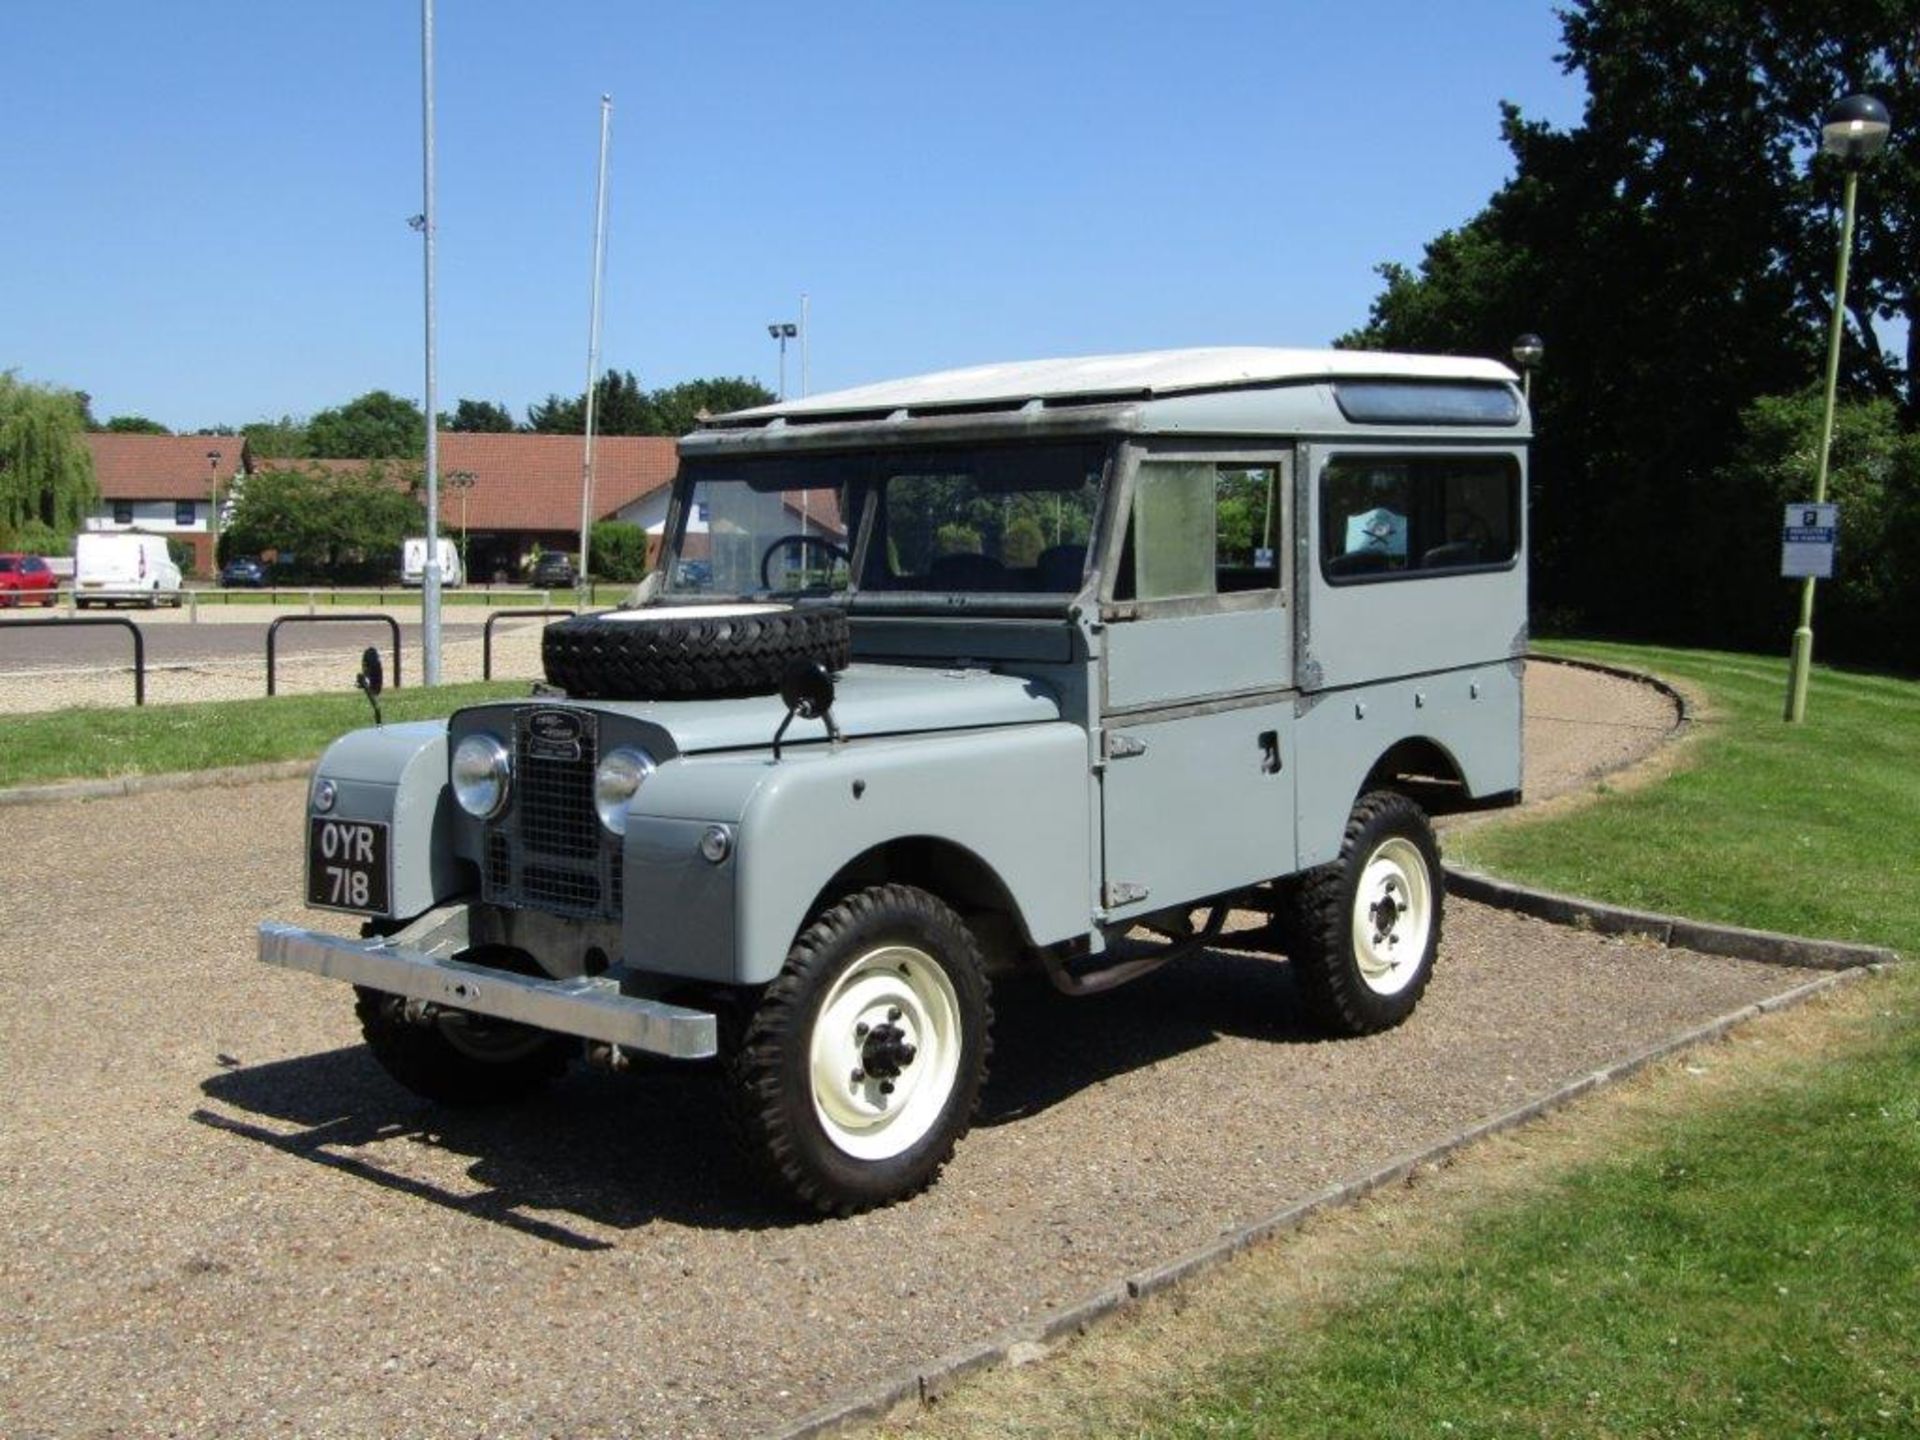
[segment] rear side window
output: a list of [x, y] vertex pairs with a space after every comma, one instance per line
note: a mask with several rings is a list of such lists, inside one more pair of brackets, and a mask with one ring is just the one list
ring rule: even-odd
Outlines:
[[1519, 468], [1511, 456], [1336, 456], [1323, 470], [1320, 485], [1322, 570], [1331, 583], [1429, 576], [1510, 566], [1517, 556], [1520, 526]]

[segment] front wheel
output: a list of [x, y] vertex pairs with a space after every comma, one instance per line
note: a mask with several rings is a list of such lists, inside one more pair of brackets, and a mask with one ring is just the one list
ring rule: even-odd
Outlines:
[[1307, 1013], [1320, 1028], [1336, 1034], [1359, 1035], [1392, 1028], [1413, 1012], [1430, 979], [1441, 936], [1444, 892], [1437, 842], [1425, 813], [1411, 800], [1398, 792], [1376, 791], [1363, 796], [1350, 815], [1338, 860], [1302, 876], [1292, 892], [1286, 930], [1293, 944], [1289, 954]]
[[735, 1126], [748, 1155], [780, 1188], [824, 1214], [848, 1215], [906, 1198], [931, 1184], [971, 1124], [987, 1069], [991, 1017], [985, 975], [977, 945], [962, 919], [936, 897], [913, 887], [889, 883], [855, 892], [817, 918], [797, 939], [784, 967], [724, 1049]]
[[356, 1013], [371, 1054], [391, 1077], [416, 1094], [448, 1106], [471, 1107], [513, 1102], [532, 1094], [563, 1074], [578, 1046], [576, 1041], [531, 1026], [460, 1012], [443, 1012], [421, 1024], [407, 1019], [402, 998], [356, 986]]

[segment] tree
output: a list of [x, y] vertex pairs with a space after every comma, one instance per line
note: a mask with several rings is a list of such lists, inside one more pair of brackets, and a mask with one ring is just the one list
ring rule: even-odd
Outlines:
[[222, 557], [270, 552], [292, 557], [295, 574], [349, 581], [380, 579], [397, 567], [402, 541], [424, 527], [424, 512], [416, 493], [420, 477], [416, 465], [377, 461], [358, 474], [295, 467], [259, 469], [244, 479], [222, 539]]
[[283, 414], [278, 420], [260, 419], [243, 426], [240, 432], [247, 440], [250, 450], [256, 458], [273, 459], [288, 459], [305, 457], [310, 453], [306, 423], [293, 416]]
[[742, 377], [717, 377], [689, 381], [652, 392], [653, 428], [645, 433], [673, 437], [684, 435], [694, 429], [702, 413], [720, 414], [774, 403], [777, 397], [758, 382]]
[[161, 435], [172, 435], [172, 430], [160, 423], [140, 415], [117, 415], [109, 418], [103, 427], [106, 432], [115, 433]]
[[512, 416], [505, 406], [488, 401], [461, 398], [451, 416], [442, 413], [439, 421], [441, 430], [462, 433], [509, 433], [516, 429]]
[[[676, 437], [692, 430], [702, 412], [715, 414], [774, 402], [774, 395], [756, 382], [738, 376], [697, 379], [650, 392], [641, 389], [632, 372], [609, 371], [596, 385], [595, 433], [614, 435], [646, 435]], [[544, 433], [582, 434], [585, 422], [584, 394], [569, 398], [554, 394], [528, 407], [529, 429]]]
[[14, 371], [0, 372], [0, 547], [49, 552], [65, 551], [99, 500], [91, 456], [83, 439], [85, 407], [74, 391], [20, 381]]
[[[1367, 325], [1341, 344], [1504, 357], [1517, 332], [1539, 331], [1549, 346], [1535, 392], [1533, 553], [1536, 606], [1552, 623], [1696, 641], [1721, 638], [1709, 617], [1725, 612], [1725, 580], [1700, 562], [1699, 537], [1723, 525], [1721, 488], [1712, 481], [1739, 445], [1745, 411], [1758, 397], [1797, 393], [1820, 376], [1832, 273], [1837, 179], [1828, 161], [1808, 165], [1824, 110], [1843, 93], [1872, 87], [1894, 106], [1919, 103], [1910, 0], [1825, 11], [1784, 0], [1582, 0], [1563, 15], [1564, 67], [1584, 73], [1589, 95], [1581, 124], [1559, 132], [1503, 107], [1503, 129], [1516, 173], [1470, 221], [1429, 243], [1418, 270], [1388, 264]], [[1869, 183], [1847, 374], [1849, 386], [1912, 399], [1912, 383], [1871, 338], [1871, 317], [1915, 310], [1920, 258], [1911, 156], [1880, 162]]]
[[382, 390], [373, 390], [339, 407], [316, 413], [307, 424], [307, 443], [312, 456], [329, 458], [419, 458], [424, 452], [424, 414], [415, 403]]

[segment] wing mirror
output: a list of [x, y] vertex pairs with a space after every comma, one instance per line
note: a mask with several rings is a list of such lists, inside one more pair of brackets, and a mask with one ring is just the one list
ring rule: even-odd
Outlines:
[[361, 666], [355, 682], [357, 688], [365, 693], [374, 712], [376, 726], [384, 723], [378, 699], [384, 687], [384, 672], [380, 653], [376, 647], [367, 647], [361, 658]]
[[837, 743], [842, 738], [830, 711], [835, 693], [835, 681], [828, 665], [817, 659], [795, 659], [783, 673], [779, 694], [788, 711], [775, 733], [772, 744], [774, 761], [779, 761], [782, 737], [795, 718], [818, 719], [824, 722], [830, 739]]

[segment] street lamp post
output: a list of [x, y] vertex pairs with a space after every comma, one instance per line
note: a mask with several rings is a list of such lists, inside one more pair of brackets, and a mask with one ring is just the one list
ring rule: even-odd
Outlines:
[[779, 383], [778, 398], [783, 401], [786, 397], [786, 353], [788, 340], [796, 337], [800, 333], [798, 325], [793, 322], [776, 322], [767, 324], [768, 335], [777, 340], [779, 349]]
[[1524, 396], [1530, 406], [1532, 373], [1539, 367], [1544, 355], [1544, 343], [1539, 335], [1529, 332], [1516, 337], [1511, 348], [1512, 357], [1522, 372]]
[[217, 550], [219, 534], [219, 466], [222, 458], [221, 452], [210, 448], [206, 453], [210, 467], [210, 502], [208, 518], [209, 552], [209, 579], [218, 574]]
[[472, 471], [459, 470], [450, 472], [443, 477], [445, 485], [459, 492], [461, 503], [461, 536], [460, 545], [461, 569], [465, 578], [464, 583], [472, 583], [468, 553], [468, 509], [469, 493], [478, 478]]
[[[1869, 95], [1853, 95], [1839, 102], [1827, 115], [1822, 128], [1822, 150], [1839, 158], [1845, 168], [1842, 227], [1837, 252], [1833, 305], [1830, 324], [1822, 427], [1817, 462], [1814, 504], [1824, 503], [1827, 489], [1850, 256], [1854, 227], [1857, 184], [1860, 167], [1885, 146], [1890, 128], [1889, 115], [1883, 102]], [[1792, 636], [1789, 681], [1784, 718], [1789, 723], [1801, 723], [1805, 717], [1813, 637], [1812, 623], [1816, 580], [1809, 575], [1802, 582], [1799, 622]]]

